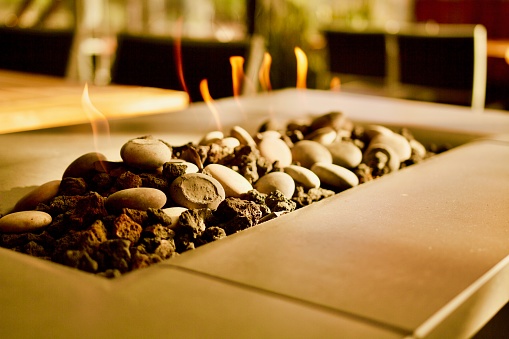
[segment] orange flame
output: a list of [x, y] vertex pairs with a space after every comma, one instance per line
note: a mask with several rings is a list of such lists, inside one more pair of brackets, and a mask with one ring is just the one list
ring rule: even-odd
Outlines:
[[271, 55], [267, 52], [265, 52], [263, 58], [261, 67], [258, 74], [260, 84], [263, 90], [267, 91], [271, 91], [272, 89], [270, 81], [270, 69], [272, 61], [272, 59]]
[[336, 91], [339, 92], [341, 88], [341, 81], [339, 77], [335, 76], [331, 78], [330, 84], [330, 88], [332, 91]]
[[[93, 136], [95, 150], [99, 153], [99, 146], [105, 144], [99, 141], [101, 134], [105, 139], [106, 146], [109, 146], [110, 142], [110, 131], [109, 124], [107, 119], [92, 103], [89, 96], [88, 88], [88, 84], [85, 82], [84, 90], [82, 96], [82, 106], [91, 124]], [[101, 161], [101, 165], [106, 173], [106, 170], [103, 163]]]
[[178, 78], [183, 90], [187, 93], [190, 101], [192, 100], [189, 94], [189, 91], [186, 84], [183, 70], [182, 51], [182, 33], [183, 19], [184, 18], [180, 17], [177, 22], [177, 30], [174, 49], [174, 52], [176, 63]]
[[244, 58], [240, 56], [234, 56], [230, 57], [230, 62], [232, 69], [233, 94], [235, 98], [239, 95], [242, 88], [242, 86], [244, 75], [243, 67], [244, 63]]
[[200, 91], [203, 99], [211, 112], [216, 123], [217, 130], [221, 131], [222, 129], [219, 116], [219, 113], [214, 105], [214, 101], [210, 94], [207, 79], [203, 79], [200, 83]]
[[308, 66], [308, 60], [306, 55], [302, 49], [298, 47], [294, 47], [296, 48], [294, 49], [297, 61], [297, 82], [296, 87], [298, 88], [305, 89], [306, 87], [306, 82]]

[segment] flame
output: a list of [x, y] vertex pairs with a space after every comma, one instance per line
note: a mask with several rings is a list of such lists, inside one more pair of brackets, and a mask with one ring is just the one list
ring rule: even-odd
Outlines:
[[[82, 106], [90, 122], [92, 129], [95, 150], [99, 153], [99, 146], [105, 143], [99, 141], [101, 134], [105, 139], [106, 146], [109, 147], [110, 143], [110, 130], [108, 121], [104, 114], [101, 113], [92, 103], [89, 96], [88, 88], [88, 84], [85, 82], [84, 90], [82, 96]], [[103, 163], [101, 161], [101, 166], [106, 173], [107, 171]]]
[[244, 58], [240, 56], [234, 56], [230, 57], [230, 62], [232, 69], [233, 92], [234, 97], [237, 97], [240, 93], [243, 81], [244, 75], [243, 67], [244, 63]]
[[308, 62], [307, 57], [303, 50], [299, 47], [295, 47], [295, 49], [294, 49], [297, 61], [297, 82], [296, 87], [298, 88], [305, 89], [306, 87], [306, 81], [308, 66]]
[[263, 58], [260, 70], [258, 75], [260, 84], [263, 90], [267, 91], [271, 91], [272, 89], [270, 81], [270, 69], [272, 61], [272, 59], [271, 55], [267, 52], [265, 52]]
[[189, 91], [186, 84], [183, 70], [182, 51], [182, 33], [183, 19], [184, 18], [180, 17], [177, 22], [177, 31], [175, 41], [174, 52], [176, 63], [178, 77], [183, 90], [187, 93], [190, 101], [192, 100], [189, 94]]
[[211, 112], [216, 123], [217, 130], [221, 131], [222, 129], [219, 116], [219, 113], [214, 105], [214, 101], [210, 94], [208, 86], [208, 81], [207, 79], [203, 79], [200, 83], [200, 91], [203, 99]]
[[337, 76], [333, 76], [330, 82], [330, 88], [332, 91], [336, 91], [339, 92], [341, 88], [341, 81], [339, 77]]

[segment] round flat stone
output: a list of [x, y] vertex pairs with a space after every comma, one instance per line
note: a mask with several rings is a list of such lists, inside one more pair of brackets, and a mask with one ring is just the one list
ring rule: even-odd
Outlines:
[[30, 210], [34, 210], [39, 203], [45, 203], [54, 198], [58, 193], [59, 188], [61, 180], [54, 180], [41, 185], [25, 195], [17, 202], [13, 209], [13, 212], [23, 211]]
[[155, 188], [140, 187], [136, 188], [131, 188], [122, 190], [109, 195], [105, 202], [105, 206], [108, 211], [118, 212], [125, 208], [127, 208], [144, 211], [153, 208], [157, 209], [162, 208], [165, 204], [167, 199], [165, 193]]
[[264, 138], [259, 142], [258, 147], [261, 155], [265, 158], [271, 163], [278, 161], [280, 166], [283, 167], [290, 165], [292, 162], [292, 152], [288, 146], [284, 141], [280, 139], [268, 138]]
[[301, 166], [291, 165], [284, 168], [284, 172], [291, 176], [295, 182], [301, 185], [306, 189], [317, 188], [320, 186], [320, 180], [318, 176], [311, 170]]
[[181, 176], [174, 180], [170, 186], [170, 195], [174, 202], [183, 207], [191, 209], [204, 208], [217, 209], [218, 205], [225, 199], [225, 191], [220, 182], [209, 175], [201, 173], [189, 173]]
[[310, 168], [315, 163], [319, 162], [326, 163], [332, 163], [332, 156], [328, 149], [323, 145], [315, 141], [307, 140], [302, 140], [297, 142], [291, 150], [293, 162], [299, 162], [302, 167]]
[[269, 194], [274, 191], [278, 190], [283, 193], [286, 198], [290, 198], [293, 196], [295, 189], [295, 183], [292, 177], [288, 174], [284, 172], [273, 172], [266, 174], [257, 181], [255, 185], [256, 190], [262, 193]]
[[164, 142], [151, 136], [147, 136], [130, 140], [122, 146], [120, 154], [124, 162], [128, 165], [139, 169], [150, 170], [154, 170], [159, 168], [166, 162], [171, 159], [172, 153], [172, 149]]
[[51, 215], [45, 212], [39, 211], [22, 211], [18, 212], [12, 213], [6, 215], [0, 219], [0, 232], [9, 233], [21, 233], [34, 231], [48, 226], [52, 223], [52, 219]]
[[355, 168], [361, 163], [362, 159], [362, 150], [350, 141], [337, 141], [326, 146], [332, 156], [332, 163], [341, 166], [349, 168]]
[[315, 163], [311, 169], [320, 179], [321, 183], [326, 184], [331, 186], [342, 190], [350, 188], [359, 185], [359, 180], [357, 175], [348, 169], [334, 164], [326, 163]]
[[253, 189], [251, 183], [244, 177], [241, 174], [226, 166], [218, 164], [209, 164], [204, 168], [203, 173], [208, 174], [218, 181], [224, 189], [226, 197], [235, 197], [237, 198], [241, 196], [241, 194], [246, 193]]

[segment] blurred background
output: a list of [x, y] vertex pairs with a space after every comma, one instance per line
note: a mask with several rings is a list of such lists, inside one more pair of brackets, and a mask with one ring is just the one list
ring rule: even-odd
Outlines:
[[[330, 53], [325, 31], [333, 27], [357, 31], [380, 29], [387, 30], [401, 25], [416, 23], [461, 24], [482, 24], [486, 28], [488, 41], [495, 43], [495, 51], [489, 44], [487, 60], [486, 106], [507, 109], [509, 88], [509, 27], [505, 21], [509, 14], [509, 1], [503, 0], [243, 0], [0, 0], [0, 26], [8, 32], [12, 30], [66, 32], [71, 32], [73, 39], [72, 49], [64, 76], [82, 81], [92, 81], [97, 84], [120, 82], [169, 88], [174, 86], [161, 81], [121, 77], [120, 64], [121, 43], [128, 45], [127, 38], [142, 37], [152, 42], [182, 40], [232, 45], [247, 44], [245, 69], [247, 73], [250, 62], [259, 62], [264, 51], [272, 56], [270, 79], [272, 89], [294, 87], [296, 80], [296, 63], [294, 49], [297, 45], [307, 54], [308, 64], [307, 88], [331, 89]], [[4, 54], [17, 53], [8, 46], [1, 49]], [[129, 54], [140, 54], [151, 49], [142, 47]], [[152, 58], [153, 68], [165, 67]], [[133, 60], [142, 68], [147, 61]], [[218, 92], [216, 96], [226, 96], [231, 92]], [[190, 59], [183, 54], [181, 62], [186, 63]], [[158, 58], [165, 60], [162, 54]], [[192, 61], [197, 64], [204, 61]], [[212, 65], [212, 58], [207, 61]], [[189, 78], [192, 71], [188, 70]]]

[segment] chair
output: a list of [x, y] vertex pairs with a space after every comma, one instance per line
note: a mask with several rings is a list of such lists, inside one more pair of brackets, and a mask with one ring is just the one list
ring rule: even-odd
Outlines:
[[[175, 52], [176, 40], [171, 38], [137, 36], [121, 33], [118, 37], [118, 44], [116, 58], [112, 70], [112, 82], [118, 84], [137, 85], [179, 90], [183, 90], [178, 73], [177, 59]], [[182, 40], [181, 43], [183, 76], [192, 102], [202, 101], [199, 85], [202, 79], [207, 78], [211, 96], [215, 99], [233, 95], [232, 72], [230, 61], [230, 56], [242, 56], [247, 59], [250, 49], [250, 42], [247, 40], [223, 43], [218, 41], [205, 40]]]
[[405, 97], [410, 99], [427, 100], [437, 102], [470, 106], [475, 110], [482, 110], [485, 104], [487, 61], [486, 49], [487, 39], [486, 29], [480, 25], [449, 25], [441, 24], [423, 25], [411, 26], [403, 29], [396, 34], [398, 53], [399, 72], [398, 76], [399, 82], [406, 90]]
[[71, 51], [74, 35], [73, 31], [49, 30], [40, 29], [0, 27], [0, 46], [2, 46], [2, 51], [0, 54], [0, 68], [9, 70], [65, 77]]

